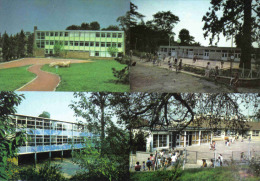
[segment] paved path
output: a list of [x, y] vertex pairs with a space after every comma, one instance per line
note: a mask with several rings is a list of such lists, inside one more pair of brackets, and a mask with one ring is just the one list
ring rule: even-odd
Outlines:
[[37, 75], [37, 76], [33, 81], [18, 89], [17, 91], [55, 91], [55, 90], [58, 85], [60, 81], [60, 77], [57, 75], [40, 70], [43, 65], [34, 65], [30, 67], [29, 66], [28, 71], [33, 73]]
[[41, 67], [45, 64], [49, 64], [52, 62], [58, 62], [69, 61], [72, 63], [87, 63], [92, 61], [81, 60], [67, 59], [63, 59], [43, 58], [26, 58], [18, 60], [17, 60], [0, 64], [0, 69], [11, 68], [24, 66], [29, 65], [33, 65], [27, 69], [29, 71], [37, 75], [37, 77], [30, 82], [18, 89], [16, 90], [19, 91], [55, 91], [60, 81], [60, 77], [57, 75], [43, 71], [42, 72]]

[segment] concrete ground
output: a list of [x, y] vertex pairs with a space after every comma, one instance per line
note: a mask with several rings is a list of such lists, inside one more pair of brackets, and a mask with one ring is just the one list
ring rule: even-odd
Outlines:
[[[245, 159], [249, 159], [249, 152], [250, 150], [251, 159], [253, 156], [256, 160], [260, 161], [260, 139], [256, 140], [253, 140], [249, 142], [249, 140], [244, 140], [242, 143], [241, 140], [236, 141], [229, 146], [225, 146], [225, 142], [223, 141], [216, 141], [216, 155], [222, 154], [225, 163], [225, 160], [229, 162], [230, 163], [232, 156], [234, 161], [240, 161], [241, 152], [244, 152], [245, 156]], [[187, 161], [185, 164], [185, 168], [199, 168], [202, 164], [201, 158], [202, 159], [206, 159], [206, 160], [209, 166], [210, 164], [210, 159], [214, 159], [214, 152], [213, 150], [209, 150], [209, 144], [201, 144], [203, 145], [198, 145], [190, 146], [186, 147], [187, 153]], [[151, 153], [147, 152], [140, 152], [135, 155], [131, 155], [130, 158], [130, 171], [134, 171], [134, 166], [137, 161], [142, 162], [147, 160], [147, 159]], [[179, 148], [176, 150], [184, 150], [184, 148]], [[170, 170], [171, 167], [166, 168]], [[196, 154], [197, 151], [197, 156]]]
[[[226, 93], [235, 91], [229, 86], [205, 79], [205, 77], [188, 72], [182, 71], [180, 73], [176, 73], [174, 69], [169, 71], [167, 60], [162, 62], [161, 66], [153, 65], [152, 62], [148, 62], [140, 61], [140, 59], [134, 56], [132, 61], [137, 61], [136, 66], [132, 66], [130, 69], [130, 86], [132, 92], [191, 92], [206, 93], [204, 92], [213, 93], [225, 92]], [[259, 92], [259, 88], [238, 88], [238, 92]], [[207, 62], [200, 60], [194, 65], [199, 66], [205, 67]], [[190, 59], [183, 59], [183, 62], [189, 64], [194, 64]], [[224, 68], [227, 68], [229, 66], [228, 62], [224, 62]], [[215, 62], [211, 61], [213, 62], [211, 66], [220, 64], [220, 62]], [[238, 63], [234, 63], [234, 66], [238, 66]]]

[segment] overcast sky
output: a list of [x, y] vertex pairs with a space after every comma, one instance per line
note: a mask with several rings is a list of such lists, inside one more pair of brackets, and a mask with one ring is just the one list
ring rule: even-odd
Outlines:
[[98, 21], [102, 29], [110, 25], [118, 25], [118, 21], [117, 23], [116, 20], [119, 16], [123, 16], [130, 8], [130, 0], [0, 0], [0, 32], [3, 34], [5, 31], [9, 34], [15, 34], [21, 31], [21, 29], [32, 32], [35, 25], [41, 30], [65, 30], [69, 26], [73, 24], [76, 25], [81, 25], [81, 23], [85, 22], [89, 23], [93, 21]]
[[[204, 22], [201, 21], [203, 17], [211, 6], [210, 3], [211, 0], [131, 0], [134, 4], [138, 6], [138, 10], [136, 10], [145, 16], [144, 21], [151, 20], [154, 18], [151, 16], [159, 11], [171, 11], [175, 15], [179, 17], [180, 21], [175, 27], [172, 31], [176, 34], [175, 37], [175, 42], [178, 38], [178, 35], [180, 30], [184, 28], [189, 30], [191, 36], [194, 36], [196, 42], [200, 42], [204, 46], [209, 46], [209, 39], [204, 40], [203, 34], [203, 30]], [[225, 37], [221, 36], [218, 46], [223, 47], [231, 47], [231, 40], [227, 41]], [[232, 45], [235, 46], [235, 44]]]

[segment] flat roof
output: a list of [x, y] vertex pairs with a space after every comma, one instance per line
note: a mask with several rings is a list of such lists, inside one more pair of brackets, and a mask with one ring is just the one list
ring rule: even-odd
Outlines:
[[34, 30], [36, 31], [47, 32], [45, 31], [50, 32], [123, 32], [124, 34], [124, 31], [120, 31], [108, 30]]
[[28, 117], [33, 118], [42, 119], [52, 121], [62, 122], [67, 123], [74, 124], [78, 124], [78, 123], [66, 121], [56, 120], [57, 119], [45, 118], [41, 117], [31, 116], [19, 114], [11, 114], [14, 116]]

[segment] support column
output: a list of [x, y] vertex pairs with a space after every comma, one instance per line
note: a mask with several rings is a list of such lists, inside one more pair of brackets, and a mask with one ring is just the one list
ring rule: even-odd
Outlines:
[[186, 131], [184, 131], [184, 147], [186, 147]]
[[63, 162], [63, 149], [61, 152], [61, 162]]
[[49, 161], [51, 161], [51, 150], [49, 153]]
[[37, 153], [35, 151], [34, 156], [34, 162], [35, 160], [34, 166], [36, 169], [37, 159]]
[[211, 130], [211, 138], [210, 142], [212, 145], [213, 134]]
[[201, 145], [201, 131], [199, 131], [199, 145]]

